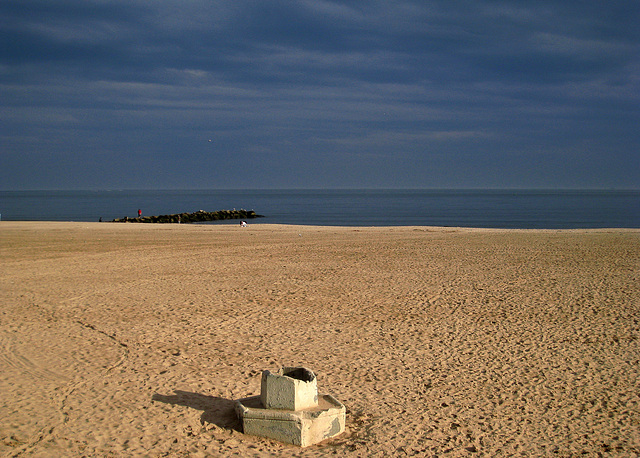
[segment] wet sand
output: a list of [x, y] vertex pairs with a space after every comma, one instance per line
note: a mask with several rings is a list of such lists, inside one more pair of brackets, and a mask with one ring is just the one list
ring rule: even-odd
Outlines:
[[[342, 228], [264, 225], [155, 225], [99, 223], [0, 222], [0, 455], [5, 456], [460, 456], [639, 456], [640, 448], [640, 230], [521, 231], [415, 227], [391, 228]], [[307, 366], [317, 374], [319, 392], [331, 394], [347, 406], [347, 431], [341, 437], [304, 449], [242, 434], [233, 410], [233, 399], [259, 394], [261, 370], [284, 366]]]

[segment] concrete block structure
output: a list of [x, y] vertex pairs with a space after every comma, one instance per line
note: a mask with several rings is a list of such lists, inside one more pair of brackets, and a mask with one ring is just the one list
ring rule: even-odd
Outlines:
[[264, 407], [268, 409], [301, 410], [307, 408], [312, 408], [318, 406], [317, 381], [315, 374], [310, 370], [303, 368], [296, 368], [286, 367], [281, 369], [275, 374], [267, 370], [263, 371], [261, 383], [261, 400]]
[[269, 438], [286, 443], [306, 447], [338, 435], [345, 431], [346, 407], [331, 395], [318, 395], [316, 378], [312, 371], [305, 368], [285, 367], [274, 374], [269, 371], [263, 371], [260, 396], [254, 396], [236, 401], [236, 412], [242, 422], [244, 433]]

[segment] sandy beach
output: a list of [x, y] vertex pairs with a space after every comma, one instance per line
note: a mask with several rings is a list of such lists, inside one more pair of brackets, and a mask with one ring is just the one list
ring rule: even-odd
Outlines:
[[[496, 230], [416, 227], [362, 228], [255, 225], [171, 225], [96, 223], [0, 222], [0, 454], [7, 457], [234, 456], [556, 456], [640, 456], [640, 230], [607, 229], [554, 231]], [[331, 394], [347, 406], [347, 431], [339, 437], [305, 449], [243, 434], [233, 409], [234, 400], [259, 393], [261, 370], [303, 365], [317, 373], [319, 392]]]

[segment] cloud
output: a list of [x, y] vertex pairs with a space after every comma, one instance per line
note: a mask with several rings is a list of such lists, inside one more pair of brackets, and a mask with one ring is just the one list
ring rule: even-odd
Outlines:
[[[602, 178], [585, 177], [585, 186], [611, 182], [605, 157], [631, 166], [640, 141], [637, 131], [639, 97], [640, 39], [636, 24], [640, 14], [637, 2], [574, 2], [507, 0], [370, 1], [286, 0], [201, 0], [188, 2], [132, 0], [8, 0], [0, 3], [0, 122], [0, 154], [56, 155], [71, 151], [90, 156], [96, 151], [114, 155], [112, 176], [104, 173], [105, 187], [119, 166], [127, 167], [126, 154], [139, 157], [152, 170], [169, 163], [162, 176], [177, 179], [187, 169], [206, 168], [214, 164], [240, 168], [251, 158], [268, 154], [273, 168], [282, 171], [296, 154], [300, 174], [308, 173], [309, 165], [329, 155], [338, 165], [366, 169], [373, 176], [411, 177], [403, 164], [397, 174], [386, 173], [396, 157], [412, 158], [416, 168], [434, 152], [450, 159], [437, 170], [477, 156], [479, 168], [516, 152], [567, 151], [589, 163], [602, 165]], [[16, 162], [0, 176], [5, 186], [28, 185], [28, 165]], [[201, 139], [215, 138], [215, 159]], [[272, 183], [267, 162], [265, 172], [254, 179]], [[627, 172], [625, 183], [640, 181], [635, 173]], [[206, 178], [193, 186], [206, 187]], [[155, 187], [151, 176], [145, 185]]]

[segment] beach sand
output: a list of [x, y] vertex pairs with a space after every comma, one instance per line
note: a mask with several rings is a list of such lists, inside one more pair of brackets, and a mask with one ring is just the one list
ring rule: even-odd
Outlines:
[[[0, 454], [4, 456], [365, 456], [640, 456], [640, 230], [521, 231], [415, 227], [387, 228], [342, 228], [265, 225], [155, 225], [100, 223], [0, 222]], [[347, 431], [339, 437], [305, 449], [243, 434], [233, 411], [233, 400], [259, 394], [261, 370], [303, 365], [317, 373], [319, 392], [331, 394], [347, 406]]]

